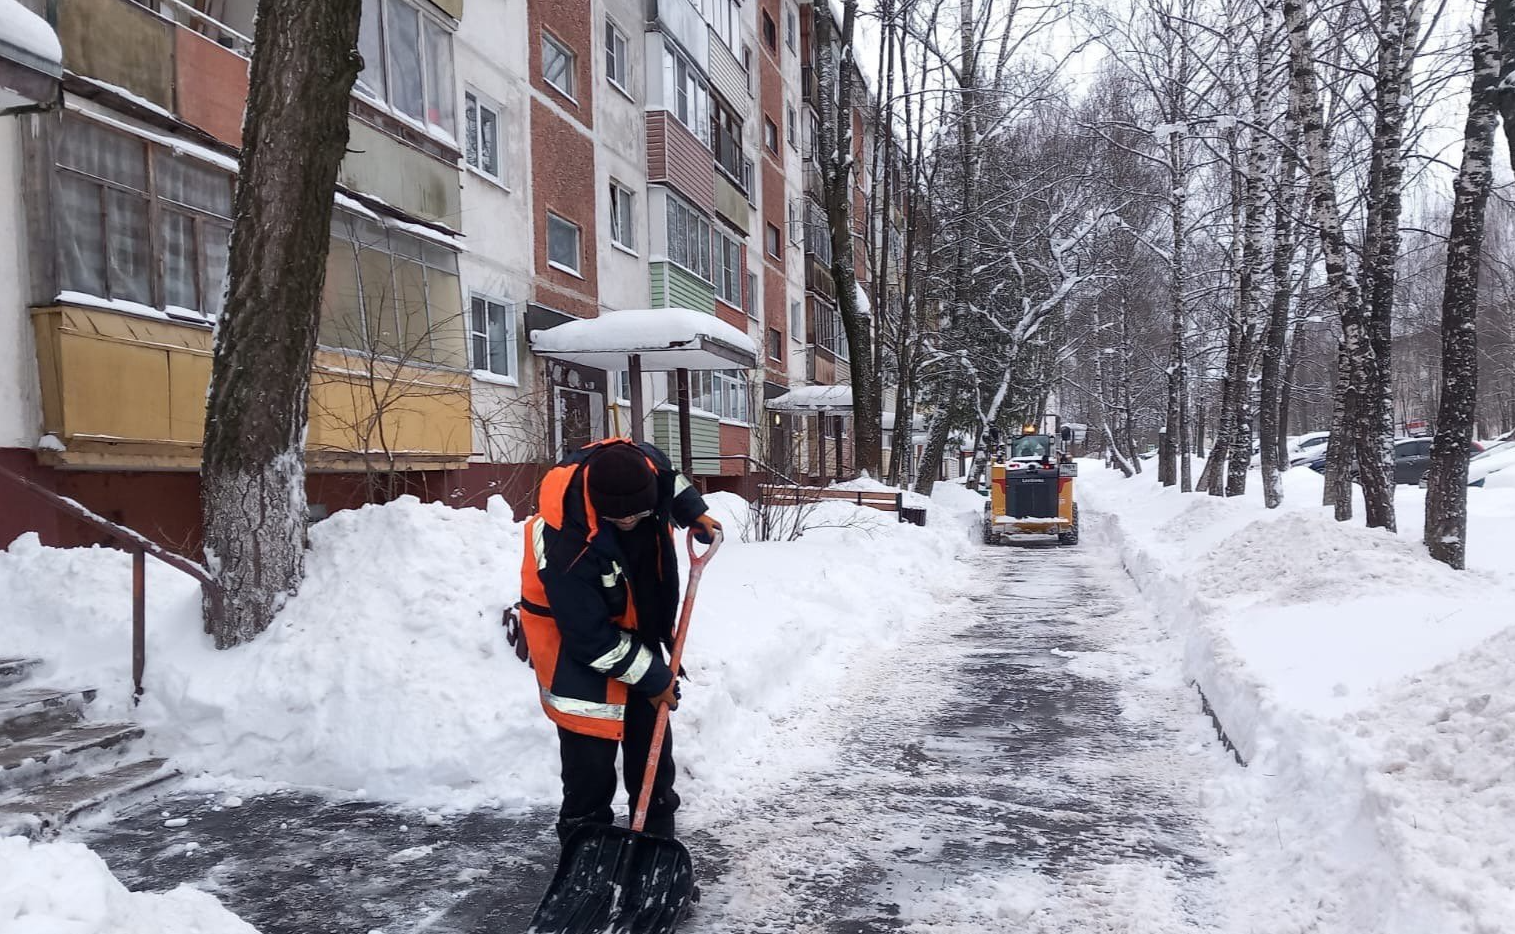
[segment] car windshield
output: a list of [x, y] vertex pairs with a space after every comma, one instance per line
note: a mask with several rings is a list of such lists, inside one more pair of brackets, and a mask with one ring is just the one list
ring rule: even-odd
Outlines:
[[1047, 436], [1025, 436], [1012, 441], [1010, 454], [1011, 458], [1045, 458], [1050, 452], [1051, 437]]

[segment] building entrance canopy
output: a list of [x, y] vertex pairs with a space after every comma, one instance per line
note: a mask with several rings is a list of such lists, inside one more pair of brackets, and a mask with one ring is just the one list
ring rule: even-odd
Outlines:
[[627, 370], [629, 374], [632, 435], [637, 442], [643, 441], [644, 406], [641, 373], [674, 371], [677, 376], [677, 401], [682, 469], [692, 475], [689, 371], [751, 369], [757, 365], [757, 348], [747, 334], [709, 313], [689, 309], [667, 308], [608, 312], [596, 318], [574, 320], [549, 328], [529, 332], [531, 351], [540, 356], [603, 370]]

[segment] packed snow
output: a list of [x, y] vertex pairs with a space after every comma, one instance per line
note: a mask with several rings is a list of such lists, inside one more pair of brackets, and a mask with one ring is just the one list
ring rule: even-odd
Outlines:
[[[317, 787], [438, 809], [553, 805], [559, 793], [555, 734], [539, 707], [534, 676], [505, 643], [501, 615], [518, 597], [523, 535], [508, 505], [496, 496], [485, 509], [457, 509], [410, 499], [338, 513], [312, 527], [305, 582], [268, 631], [246, 646], [217, 653], [199, 625], [199, 589], [186, 576], [149, 561], [146, 693], [135, 715], [146, 726], [153, 752], [170, 755], [179, 768], [247, 781]], [[939, 523], [919, 529], [872, 510], [838, 502], [825, 505], [838, 521], [819, 521], [796, 543], [746, 543], [732, 536], [705, 573], [685, 658], [690, 679], [678, 717], [679, 757], [692, 797], [711, 796], [737, 784], [778, 781], [804, 750], [785, 736], [844, 676], [854, 655], [887, 646], [937, 611], [963, 582], [953, 557], [970, 547], [969, 527], [945, 511]], [[6, 648], [50, 660], [52, 677], [100, 687], [99, 715], [129, 713], [130, 558], [111, 549], [51, 549], [26, 534], [0, 555], [0, 628], [16, 636]], [[717, 493], [711, 507], [734, 525], [744, 520], [745, 503]], [[746, 770], [759, 758], [768, 764], [757, 774]]]
[[56, 66], [62, 63], [62, 49], [56, 33], [43, 17], [29, 10], [17, 0], [0, 0], [0, 41], [30, 54], [42, 61]]
[[[635, 353], [642, 355], [644, 370], [670, 369], [682, 366], [700, 369], [707, 367], [679, 359], [697, 351], [702, 338], [707, 338], [743, 354], [756, 357], [757, 347], [746, 333], [709, 313], [689, 309], [667, 308], [608, 312], [596, 318], [568, 322], [549, 329], [533, 331], [530, 336], [533, 352], [554, 356], [581, 354], [609, 355]], [[727, 360], [724, 366], [718, 363], [710, 368], [729, 368], [735, 364]]]
[[132, 893], [112, 875], [104, 861], [82, 844], [69, 842], [33, 842], [21, 837], [0, 837], [0, 930], [10, 934], [256, 934], [256, 930], [223, 907], [214, 896], [183, 885], [163, 893]]
[[1238, 901], [1292, 892], [1291, 904], [1269, 926], [1270, 931], [1370, 931], [1393, 934], [1515, 931], [1515, 723], [1508, 688], [1515, 678], [1515, 529], [1515, 491], [1470, 489], [1469, 572], [1454, 571], [1428, 557], [1420, 543], [1423, 490], [1398, 488], [1399, 535], [1335, 521], [1321, 503], [1323, 478], [1304, 467], [1286, 472], [1284, 507], [1266, 511], [1257, 481], [1243, 498], [1223, 499], [1162, 489], [1150, 472], [1130, 480], [1086, 461], [1079, 488], [1091, 537], [1112, 544], [1149, 600], [1186, 641], [1186, 675], [1200, 687], [1248, 767], [1216, 793], [1240, 814], [1235, 850], [1256, 890]]

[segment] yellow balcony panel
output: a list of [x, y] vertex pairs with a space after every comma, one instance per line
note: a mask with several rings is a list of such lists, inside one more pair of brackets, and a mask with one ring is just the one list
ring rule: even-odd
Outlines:
[[[193, 470], [199, 467], [206, 391], [211, 372], [211, 333], [208, 327], [99, 309], [60, 305], [33, 309], [45, 430], [59, 438], [65, 450], [38, 452], [44, 460], [55, 465], [92, 468]], [[414, 470], [464, 467], [471, 452], [471, 381], [466, 373], [393, 364], [322, 350], [313, 371], [309, 442], [311, 466], [339, 470], [364, 469], [365, 452], [371, 468], [375, 452], [381, 455], [384, 469]]]

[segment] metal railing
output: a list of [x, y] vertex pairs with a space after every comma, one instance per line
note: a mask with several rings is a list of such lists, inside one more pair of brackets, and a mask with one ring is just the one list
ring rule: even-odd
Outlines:
[[103, 518], [75, 501], [57, 494], [26, 477], [0, 466], [0, 479], [7, 480], [44, 501], [54, 509], [103, 533], [132, 555], [132, 609], [133, 625], [132, 670], [134, 704], [142, 696], [146, 654], [145, 643], [145, 594], [146, 588], [145, 557], [150, 555], [162, 562], [194, 578], [199, 582], [209, 614], [207, 625], [222, 618], [224, 605], [222, 589], [209, 572], [200, 565], [168, 550], [131, 529]]

